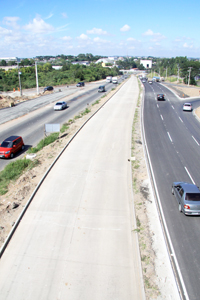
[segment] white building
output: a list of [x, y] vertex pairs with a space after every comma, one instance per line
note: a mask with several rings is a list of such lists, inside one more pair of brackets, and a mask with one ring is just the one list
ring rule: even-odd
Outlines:
[[151, 69], [152, 67], [152, 60], [140, 60], [140, 64], [141, 64], [147, 69]]

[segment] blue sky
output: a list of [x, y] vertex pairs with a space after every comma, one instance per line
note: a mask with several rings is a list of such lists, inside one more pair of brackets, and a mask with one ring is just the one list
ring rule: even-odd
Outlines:
[[141, 1], [127, 0], [78, 0], [74, 1], [70, 0], [34, 0], [5, 0], [7, 1], [0, 0], [0, 58], [5, 57], [34, 57], [40, 55], [51, 55], [53, 56], [61, 54], [70, 55], [77, 55], [81, 53], [92, 53], [93, 55], [116, 56], [145, 56], [168, 57], [184, 56], [191, 57], [200, 57], [199, 17], [200, 13], [200, 1], [194, 0], [189, 1], [183, 0], [172, 1], [172, 0], [165, 1], [145, 0]]

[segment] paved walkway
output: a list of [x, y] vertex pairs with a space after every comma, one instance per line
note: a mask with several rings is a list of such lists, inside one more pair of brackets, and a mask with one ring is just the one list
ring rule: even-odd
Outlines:
[[101, 110], [87, 123], [62, 155], [50, 172], [34, 198], [1, 259], [0, 264], [0, 300], [44, 299], [53, 300], [63, 299], [72, 300], [136, 300], [145, 299], [141, 269], [137, 236], [133, 230], [135, 226], [132, 187], [130, 158], [131, 150], [131, 138], [132, 124], [139, 91], [136, 77], [131, 77]]

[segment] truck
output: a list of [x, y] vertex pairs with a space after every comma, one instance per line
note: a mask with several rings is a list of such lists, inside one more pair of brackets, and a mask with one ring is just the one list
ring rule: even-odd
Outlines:
[[117, 77], [113, 77], [112, 79], [112, 83], [115, 84], [119, 83], [118, 82], [118, 78]]
[[111, 83], [112, 81], [112, 76], [107, 76], [106, 78], [106, 82], [107, 82]]

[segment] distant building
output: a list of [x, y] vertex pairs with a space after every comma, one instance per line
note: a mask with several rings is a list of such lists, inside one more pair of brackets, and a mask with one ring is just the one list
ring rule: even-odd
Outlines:
[[147, 69], [151, 69], [152, 67], [152, 60], [140, 60], [140, 64], [141, 64]]
[[76, 61], [71, 63], [74, 65], [76, 65], [76, 64], [89, 66], [90, 64], [90, 62], [88, 61]]
[[17, 62], [17, 57], [5, 57], [1, 58], [0, 56], [0, 61], [5, 60], [7, 64], [8, 61], [13, 61]]

